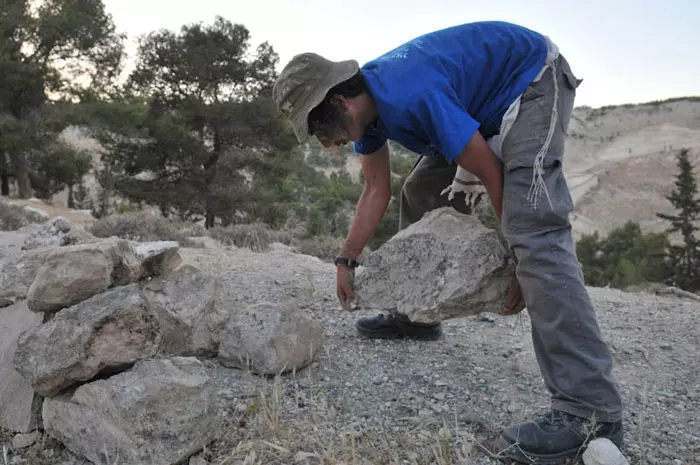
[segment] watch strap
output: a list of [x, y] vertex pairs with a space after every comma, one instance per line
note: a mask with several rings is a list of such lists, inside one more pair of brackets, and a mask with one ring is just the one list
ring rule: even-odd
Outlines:
[[342, 264], [352, 268], [359, 266], [359, 262], [357, 260], [345, 258], [343, 257], [336, 257], [334, 261], [335, 266]]

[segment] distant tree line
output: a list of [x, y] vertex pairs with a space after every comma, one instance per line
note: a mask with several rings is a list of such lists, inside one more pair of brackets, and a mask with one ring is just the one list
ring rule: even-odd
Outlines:
[[[12, 187], [20, 198], [37, 197], [47, 199], [67, 188], [69, 206], [90, 209], [97, 218], [146, 206], [156, 207], [164, 216], [203, 223], [206, 228], [259, 221], [280, 229], [291, 221], [303, 224], [301, 235], [311, 237], [319, 235], [344, 236], [363, 187], [345, 171], [346, 146], [337, 157], [328, 155], [315, 140], [299, 148], [288, 125], [270, 98], [279, 58], [267, 41], [253, 48], [247, 27], [217, 16], [211, 24], [186, 24], [176, 31], [156, 30], [139, 38], [134, 69], [123, 84], [116, 84], [124, 64], [124, 36], [117, 33], [111, 17], [106, 13], [102, 0], [46, 0], [37, 7], [29, 0], [6, 0], [0, 20], [0, 194], [8, 196]], [[98, 154], [76, 149], [58, 137], [68, 126], [80, 126], [105, 149]], [[397, 207], [392, 205], [373, 242], [376, 247], [396, 231]], [[391, 156], [397, 181], [407, 174], [404, 151]], [[97, 198], [89, 199], [84, 181], [87, 174], [94, 173], [99, 185]]]
[[[677, 155], [678, 171], [673, 191], [666, 197], [674, 207], [675, 213], [659, 213], [656, 215], [671, 224], [664, 233], [643, 233], [638, 223], [628, 222], [623, 226], [614, 230], [603, 239], [597, 234], [585, 235], [576, 243], [577, 253], [587, 284], [594, 286], [608, 286], [621, 288], [645, 282], [663, 282], [690, 291], [700, 291], [700, 241], [698, 237], [700, 218], [700, 200], [697, 183], [687, 149], [681, 149]], [[682, 244], [671, 244], [668, 236], [672, 233], [680, 233]]]
[[[124, 40], [100, 0], [5, 0], [0, 17], [0, 194], [8, 196], [12, 187], [20, 198], [48, 198], [67, 189], [69, 206], [91, 209], [96, 217], [149, 206], [159, 209], [163, 216], [201, 223], [207, 228], [260, 221], [274, 228], [293, 228], [302, 237], [344, 237], [362, 189], [362, 179], [354, 181], [344, 167], [350, 148], [346, 147], [336, 157], [323, 152], [315, 140], [300, 148], [289, 128], [270, 97], [279, 57], [267, 41], [252, 47], [248, 28], [217, 16], [211, 24], [186, 24], [176, 31], [156, 30], [139, 39], [134, 69], [123, 83], [119, 78], [125, 61]], [[669, 244], [666, 235], [643, 234], [637, 225], [627, 225], [603, 239], [596, 235], [583, 238], [577, 246], [586, 277], [591, 284], [623, 286], [637, 281], [670, 279], [686, 288], [698, 288], [697, 191], [686, 151], [679, 154], [680, 175], [670, 199], [677, 212], [661, 215], [683, 238], [683, 245]], [[392, 147], [392, 201], [369, 247], [377, 248], [397, 231], [400, 189], [416, 158], [395, 143]], [[68, 126], [80, 126], [105, 149], [99, 154], [78, 149], [58, 137]], [[97, 198], [89, 198], [84, 178], [93, 172], [99, 185]]]

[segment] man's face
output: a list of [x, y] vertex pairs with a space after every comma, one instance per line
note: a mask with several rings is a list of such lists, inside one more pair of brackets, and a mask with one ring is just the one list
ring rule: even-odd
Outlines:
[[332, 101], [332, 107], [328, 113], [311, 121], [309, 129], [312, 135], [316, 136], [321, 144], [326, 148], [337, 147], [344, 145], [351, 141], [357, 141], [362, 137], [363, 131], [356, 117], [354, 117], [351, 105], [348, 105], [348, 101], [341, 97]]

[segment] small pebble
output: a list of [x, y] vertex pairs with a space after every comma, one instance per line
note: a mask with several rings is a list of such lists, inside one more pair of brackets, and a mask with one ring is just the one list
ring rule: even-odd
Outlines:
[[17, 434], [13, 437], [12, 444], [12, 449], [16, 451], [27, 448], [34, 444], [36, 442], [38, 435], [37, 431], [34, 431], [30, 433], [21, 433]]

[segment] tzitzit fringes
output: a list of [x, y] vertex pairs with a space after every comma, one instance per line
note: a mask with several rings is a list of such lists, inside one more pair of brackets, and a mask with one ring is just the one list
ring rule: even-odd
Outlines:
[[546, 139], [542, 147], [536, 156], [533, 168], [533, 180], [528, 193], [528, 200], [533, 206], [533, 208], [537, 209], [537, 199], [544, 193], [551, 209], [553, 206], [543, 176], [544, 172], [543, 163], [553, 137], [558, 117], [558, 86], [556, 70], [556, 62], [552, 62], [552, 70], [554, 86], [554, 99], [548, 134]]

